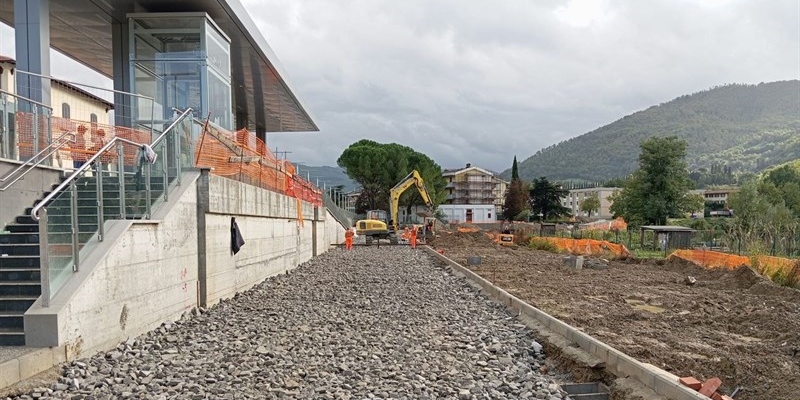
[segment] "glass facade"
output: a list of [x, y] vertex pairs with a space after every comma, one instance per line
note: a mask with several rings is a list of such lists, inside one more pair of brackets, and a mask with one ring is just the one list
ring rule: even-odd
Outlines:
[[211, 121], [226, 129], [233, 130], [230, 67], [230, 41], [205, 13], [161, 13], [157, 14], [136, 14], [130, 16], [131, 64], [133, 81], [131, 91], [154, 99], [155, 105], [151, 108], [150, 102], [139, 102], [136, 119], [145, 126], [152, 119], [157, 130], [163, 129], [172, 119], [175, 112], [173, 108], [181, 110], [191, 107], [196, 115], [202, 117], [210, 116]]

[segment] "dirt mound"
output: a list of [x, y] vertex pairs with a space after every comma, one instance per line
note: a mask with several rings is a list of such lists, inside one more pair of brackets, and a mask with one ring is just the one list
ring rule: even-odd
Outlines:
[[430, 240], [429, 243], [430, 245], [450, 248], [455, 247], [461, 247], [465, 248], [471, 246], [486, 246], [495, 244], [485, 233], [479, 232], [455, 232], [453, 233], [445, 232]]

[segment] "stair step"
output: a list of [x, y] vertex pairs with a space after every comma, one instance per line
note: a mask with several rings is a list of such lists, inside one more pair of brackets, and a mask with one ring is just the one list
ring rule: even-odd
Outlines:
[[39, 232], [38, 220], [36, 224], [28, 224], [10, 223], [5, 226], [5, 230], [12, 233], [33, 232]]
[[39, 243], [39, 235], [36, 233], [31, 233], [14, 232], [8, 233], [0, 234], [0, 245], [5, 244], [14, 244], [35, 243]]
[[29, 243], [23, 244], [0, 244], [0, 257], [9, 256], [35, 255], [39, 255], [39, 244], [37, 243], [33, 244]]
[[25, 311], [0, 311], [0, 329], [6, 328], [7, 329], [24, 329], [23, 315]]
[[19, 329], [10, 328], [6, 329], [0, 329], [0, 346], [25, 346], [25, 340], [24, 329]]
[[36, 268], [40, 267], [40, 260], [38, 255], [35, 256], [29, 255], [25, 256], [8, 256], [4, 257], [0, 256], [0, 271], [7, 269], [13, 269]]
[[41, 282], [37, 281], [16, 281], [14, 282], [0, 282], [0, 296], [31, 296], [35, 295], [37, 296], [41, 294]]
[[33, 303], [38, 299], [39, 295], [33, 295], [29, 296], [0, 296], [0, 313], [11, 312], [21, 312], [23, 313], [28, 310]]
[[41, 281], [41, 273], [40, 269], [36, 268], [14, 268], [12, 269], [0, 269], [0, 281], [12, 283], [16, 281]]

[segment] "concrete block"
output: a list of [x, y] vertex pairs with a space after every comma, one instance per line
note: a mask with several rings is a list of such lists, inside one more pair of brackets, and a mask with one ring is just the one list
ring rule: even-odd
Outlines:
[[564, 264], [573, 269], [577, 270], [581, 270], [583, 266], [584, 261], [584, 257], [582, 256], [566, 256], [568, 257], [564, 257]]
[[19, 359], [13, 359], [0, 363], [0, 388], [4, 388], [14, 384], [20, 381], [19, 366]]
[[52, 348], [44, 348], [22, 355], [18, 358], [19, 362], [19, 373], [20, 379], [26, 379], [49, 369], [55, 365], [54, 363], [53, 350]]

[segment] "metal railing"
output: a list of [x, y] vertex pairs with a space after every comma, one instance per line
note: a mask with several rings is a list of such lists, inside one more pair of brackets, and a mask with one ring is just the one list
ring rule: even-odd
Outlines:
[[[37, 153], [42, 144], [49, 143], [51, 136], [51, 127], [52, 107], [31, 99], [0, 89], [0, 158], [17, 159], [23, 159], [26, 155], [20, 154], [23, 149], [20, 145], [30, 143], [30, 154]], [[25, 110], [31, 117], [30, 133], [26, 129], [20, 133], [17, 119], [20, 109]], [[46, 125], [43, 127], [39, 124]]]
[[[51, 155], [62, 148], [66, 143], [74, 143], [75, 139], [75, 134], [71, 132], [65, 132], [46, 147], [40, 151], [31, 158], [1, 178], [0, 179], [0, 184], [4, 185], [0, 187], [0, 191], [5, 191], [15, 183], [24, 177], [28, 173], [41, 164], [49, 159]], [[10, 179], [10, 182], [4, 184], [2, 183]], [[66, 137], [67, 139], [62, 142]]]
[[[193, 146], [190, 135], [181, 135], [191, 132], [192, 109], [186, 109], [149, 145], [158, 155], [153, 162], [146, 162], [141, 155], [145, 145], [117, 136], [104, 145], [32, 209], [30, 215], [39, 225], [41, 274], [42, 278], [42, 306], [48, 307], [51, 299], [69, 278], [71, 272], [77, 272], [80, 267], [80, 249], [87, 241], [104, 241], [104, 221], [113, 218], [125, 219], [129, 217], [148, 219], [152, 216], [152, 208], [159, 202], [167, 202], [170, 188], [180, 184], [180, 176], [184, 167], [191, 167]], [[160, 181], [160, 192], [154, 198], [153, 182], [155, 170], [155, 179]], [[126, 148], [135, 152], [135, 157], [126, 156]], [[107, 211], [117, 212], [112, 218]], [[125, 179], [133, 175], [133, 183]], [[94, 191], [85, 189], [95, 185]], [[115, 181], [105, 182], [104, 177]], [[106, 197], [107, 192], [115, 197]], [[145, 208], [141, 211], [143, 201]]]

